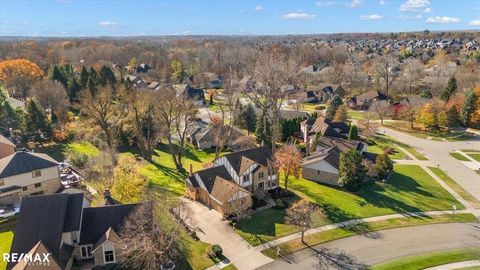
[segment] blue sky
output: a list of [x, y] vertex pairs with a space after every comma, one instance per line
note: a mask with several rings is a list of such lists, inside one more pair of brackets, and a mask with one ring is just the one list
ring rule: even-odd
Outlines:
[[221, 34], [235, 35], [250, 34], [302, 34], [352, 32], [397, 32], [429, 29], [434, 30], [480, 29], [480, 0], [352, 0], [284, 1], [280, 0], [260, 1], [187, 1], [121, 0], [113, 1], [91, 0], [0, 0], [0, 36], [111, 36]]

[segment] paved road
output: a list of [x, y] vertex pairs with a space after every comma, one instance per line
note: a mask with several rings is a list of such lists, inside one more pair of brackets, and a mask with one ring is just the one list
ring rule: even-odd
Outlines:
[[460, 149], [468, 148], [480, 150], [480, 141], [478, 138], [471, 140], [452, 142], [442, 142], [419, 138], [400, 132], [386, 128], [380, 126], [379, 130], [381, 134], [384, 131], [388, 135], [393, 137], [417, 149], [418, 151], [427, 156], [431, 163], [437, 165], [462, 186], [466, 190], [470, 192], [475, 197], [480, 200], [480, 176], [472, 170], [468, 168], [459, 161], [449, 155], [450, 152]]
[[363, 235], [350, 237], [315, 246], [310, 249], [308, 248], [289, 255], [285, 258], [281, 258], [258, 269], [281, 269], [283, 270], [316, 269], [318, 261], [315, 250], [319, 250], [326, 247], [325, 253], [337, 258], [335, 251], [343, 251], [345, 255], [343, 258], [356, 261], [356, 264], [351, 264], [349, 269], [361, 269], [366, 266], [378, 264], [405, 257], [426, 253], [446, 250], [467, 248], [480, 247], [480, 226], [473, 224], [454, 223], [450, 224], [439, 224], [384, 230], [368, 237]]

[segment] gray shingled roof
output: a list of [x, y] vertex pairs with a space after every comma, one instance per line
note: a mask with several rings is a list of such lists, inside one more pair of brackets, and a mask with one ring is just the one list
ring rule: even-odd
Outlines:
[[262, 146], [232, 153], [224, 156], [229, 162], [237, 173], [238, 174], [240, 170], [241, 165], [242, 157], [245, 157], [263, 166], [267, 166], [268, 159], [271, 159], [272, 153], [270, 149], [266, 146]]
[[[226, 168], [223, 166], [216, 166], [218, 167], [214, 167], [202, 170], [195, 173], [196, 174], [202, 179], [202, 181], [207, 189], [208, 192], [211, 192], [216, 177], [218, 176], [226, 180], [232, 180], [232, 179]], [[194, 187], [199, 185], [195, 179], [192, 183]], [[189, 178], [193, 178], [195, 177], [191, 177]]]
[[0, 159], [0, 178], [4, 178], [15, 175], [31, 172], [37, 170], [46, 168], [55, 167], [59, 164], [57, 161], [45, 154], [35, 153], [23, 151], [18, 151], [11, 155]]

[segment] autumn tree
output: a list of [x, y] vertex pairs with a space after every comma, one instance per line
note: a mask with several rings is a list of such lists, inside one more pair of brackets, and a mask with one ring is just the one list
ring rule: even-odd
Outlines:
[[111, 86], [108, 85], [104, 87], [99, 87], [95, 94], [88, 90], [82, 90], [79, 96], [80, 100], [79, 105], [80, 110], [92, 123], [100, 128], [103, 134], [105, 143], [109, 149], [114, 149], [116, 145], [116, 141], [121, 122], [123, 119], [127, 112], [127, 106], [121, 101], [124, 97], [124, 89], [118, 89], [115, 92]]
[[364, 178], [366, 174], [367, 170], [363, 162], [361, 155], [354, 149], [350, 149], [349, 151], [341, 153], [339, 163], [339, 184], [344, 187], [351, 191], [359, 191], [363, 183]]
[[119, 235], [125, 249], [122, 250], [122, 260], [121, 265], [126, 269], [138, 270], [147, 269], [162, 269], [169, 262], [176, 259], [179, 254], [179, 244], [180, 226], [171, 220], [167, 207], [164, 205], [156, 204], [151, 202], [141, 204], [134, 210], [123, 224]]
[[391, 115], [392, 111], [392, 109], [389, 101], [385, 100], [380, 100], [382, 101], [375, 101], [370, 105], [369, 110], [376, 115], [377, 115], [381, 122], [381, 125], [383, 125], [383, 122], [385, 118]]
[[419, 110], [415, 119], [415, 122], [423, 126], [428, 129], [437, 129], [441, 126], [447, 125], [447, 116], [442, 104], [437, 101], [433, 101], [435, 102], [430, 102], [423, 105]]
[[281, 172], [283, 172], [285, 185], [285, 190], [289, 189], [288, 188], [288, 181], [290, 174], [297, 178], [299, 177], [301, 168], [302, 155], [299, 151], [296, 146], [292, 145], [283, 145], [279, 150], [274, 153], [274, 157], [275, 167]]
[[402, 107], [399, 113], [398, 117], [403, 120], [408, 122], [409, 123], [411, 128], [412, 128], [413, 130], [416, 117], [419, 110], [422, 106], [422, 102], [416, 99], [409, 99], [407, 104]]
[[244, 150], [248, 149], [253, 148], [256, 146], [255, 138], [254, 138], [250, 136], [242, 136], [238, 138], [233, 142], [233, 145], [240, 150]]
[[137, 163], [134, 157], [129, 155], [123, 155], [118, 158], [118, 163], [113, 172], [113, 185], [111, 188], [112, 195], [117, 199], [123, 203], [135, 202], [139, 201], [140, 197], [145, 191], [147, 187], [148, 183], [147, 179], [141, 175], [138, 171]]
[[471, 115], [471, 119], [470, 119], [472, 127], [480, 128], [480, 86], [477, 86], [474, 90], [476, 98], [476, 104], [475, 109]]
[[57, 121], [57, 123], [61, 128], [67, 123], [68, 117], [68, 102], [66, 90], [60, 82], [56, 81], [42, 80], [35, 83], [32, 87], [31, 92], [31, 96], [33, 96], [45, 110], [51, 111], [52, 114]]
[[381, 56], [377, 57], [375, 63], [375, 69], [379, 77], [383, 82], [385, 87], [385, 92], [388, 94], [391, 89], [393, 84], [395, 81], [397, 77], [397, 75], [394, 71], [394, 67], [398, 65], [398, 61], [397, 59], [392, 53], [388, 52], [384, 52]]
[[377, 123], [374, 121], [372, 119], [371, 113], [367, 111], [365, 115], [366, 116], [365, 119], [361, 119], [358, 121], [358, 125], [361, 129], [362, 133], [363, 136], [368, 139], [376, 133], [378, 129], [378, 123]]
[[343, 104], [339, 106], [333, 118], [333, 121], [340, 122], [346, 122], [348, 118], [348, 110], [346, 105], [344, 104]]
[[343, 106], [343, 102], [340, 96], [339, 95], [335, 95], [328, 103], [325, 115], [326, 118], [332, 120], [334, 117], [338, 109], [342, 104]]
[[287, 224], [293, 225], [299, 229], [301, 233], [301, 239], [302, 243], [305, 243], [304, 239], [304, 235], [307, 230], [311, 228], [323, 218], [323, 214], [320, 208], [316, 205], [303, 198], [293, 203], [286, 211], [285, 219]]
[[132, 57], [129, 62], [127, 66], [127, 71], [131, 73], [136, 72], [137, 67], [138, 63], [137, 59], [136, 57]]
[[16, 59], [14, 60], [0, 61], [0, 82], [2, 82], [13, 97], [17, 97], [23, 99], [27, 97], [29, 92], [30, 88], [35, 81], [40, 80], [44, 76], [44, 72], [35, 64], [25, 59]]
[[279, 54], [266, 53], [260, 55], [252, 68], [252, 80], [256, 82], [253, 88], [243, 89], [244, 94], [250, 99], [261, 112], [261, 116], [263, 121], [263, 137], [267, 137], [267, 121], [269, 120], [272, 127], [271, 132], [271, 140], [272, 150], [275, 151], [276, 143], [280, 138], [279, 136], [280, 112], [283, 102], [289, 92], [288, 86], [293, 86], [297, 85], [299, 75], [300, 65], [291, 57]]

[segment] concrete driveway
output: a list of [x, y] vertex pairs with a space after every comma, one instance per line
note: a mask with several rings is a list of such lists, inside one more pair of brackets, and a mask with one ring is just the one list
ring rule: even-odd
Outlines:
[[202, 241], [213, 244], [217, 244], [221, 246], [223, 250], [223, 254], [240, 270], [248, 270], [257, 268], [272, 261], [273, 260], [265, 256], [259, 251], [255, 249], [236, 233], [232, 227], [228, 226], [227, 222], [222, 220], [221, 216], [216, 210], [207, 208], [206, 206], [200, 203], [187, 200], [185, 200], [192, 212], [190, 219], [186, 221], [192, 228], [196, 228], [197, 235]]
[[471, 140], [452, 142], [433, 141], [412, 136], [407, 134], [383, 127], [379, 127], [379, 133], [384, 133], [395, 138], [413, 147], [426, 156], [432, 164], [437, 165], [465, 189], [478, 199], [480, 200], [480, 175], [479, 175], [456, 159], [449, 155], [449, 153], [459, 149], [473, 149], [480, 150], [480, 141], [478, 137]]
[[428, 225], [394, 229], [381, 231], [374, 235], [369, 237], [363, 235], [350, 237], [315, 246], [310, 249], [305, 249], [289, 255], [284, 259], [279, 259], [258, 269], [279, 269], [286, 270], [290, 269], [294, 270], [303, 269], [317, 269], [318, 260], [316, 256], [316, 251], [322, 247], [331, 252], [334, 250], [343, 251], [348, 258], [357, 262], [354, 267], [348, 269], [361, 269], [365, 267], [386, 262], [404, 257], [409, 256], [432, 252], [476, 247], [480, 247], [480, 229], [477, 224], [471, 224], [454, 223], [450, 224], [444, 224]]

